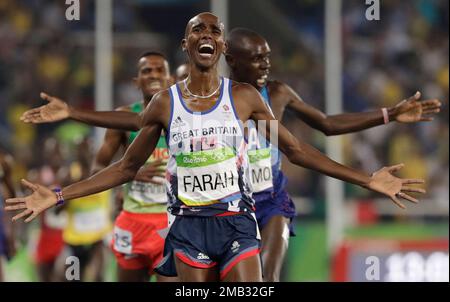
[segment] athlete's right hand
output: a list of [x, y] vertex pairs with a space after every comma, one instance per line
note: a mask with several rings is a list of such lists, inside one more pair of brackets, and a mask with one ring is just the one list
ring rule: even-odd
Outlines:
[[45, 210], [56, 205], [57, 201], [56, 194], [51, 190], [47, 188], [40, 185], [31, 183], [24, 179], [22, 179], [22, 183], [33, 191], [32, 194], [25, 197], [14, 198], [5, 200], [8, 205], [4, 209], [8, 211], [24, 210], [12, 218], [12, 222], [22, 218], [28, 216], [25, 220], [27, 223], [31, 221], [38, 215]]
[[40, 97], [48, 102], [48, 104], [24, 112], [20, 118], [20, 120], [26, 123], [34, 123], [34, 124], [55, 122], [63, 120], [69, 118], [70, 114], [70, 108], [67, 103], [60, 99], [56, 97], [51, 96], [41, 91]]
[[154, 178], [155, 177], [159, 177], [164, 178], [165, 176], [165, 167], [166, 163], [159, 159], [146, 165], [139, 169], [139, 170], [134, 179], [134, 180], [142, 182], [152, 183], [155, 184], [160, 185], [164, 184], [164, 182]]

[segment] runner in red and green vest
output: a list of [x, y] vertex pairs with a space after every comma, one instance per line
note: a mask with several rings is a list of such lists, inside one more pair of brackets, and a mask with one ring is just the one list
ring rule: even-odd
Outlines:
[[[168, 149], [163, 135], [159, 140], [155, 149], [133, 181], [124, 184], [122, 193], [123, 197], [122, 209], [116, 219], [114, 227], [114, 235], [111, 246], [118, 263], [118, 281], [148, 281], [155, 267], [161, 259], [164, 246], [164, 239], [159, 235], [158, 231], [168, 226], [167, 213], [167, 198], [164, 177], [165, 164], [168, 158]], [[138, 63], [138, 74], [134, 80], [135, 84], [142, 92], [143, 100], [128, 106], [121, 107], [116, 110], [136, 113], [141, 113], [149, 103], [154, 94], [168, 87], [171, 81], [168, 62], [162, 54], [154, 52], [147, 52], [140, 57]], [[110, 129], [106, 131], [104, 142], [96, 156], [94, 173], [110, 164], [116, 154], [121, 150], [125, 150], [133, 141], [139, 132], [137, 127], [136, 131], [129, 131]], [[157, 275], [157, 281], [169, 281], [167, 277]]]
[[[164, 136], [161, 136], [154, 151], [145, 164], [141, 169], [143, 175], [138, 176], [132, 181], [123, 185], [123, 198], [122, 209], [115, 222], [114, 231], [114, 237], [111, 245], [119, 266], [119, 272], [118, 277], [120, 281], [146, 281], [151, 275], [156, 264], [161, 260], [164, 247], [164, 241], [157, 231], [166, 228], [168, 224], [167, 215], [167, 203], [166, 186], [162, 177], [168, 157], [168, 150]], [[137, 102], [128, 107], [132, 112], [139, 113], [144, 110], [144, 102]], [[138, 131], [125, 132], [118, 131], [127, 136], [126, 146], [130, 145], [138, 134]], [[158, 281], [165, 281], [166, 277], [157, 275]], [[114, 133], [118, 130], [107, 130]]]

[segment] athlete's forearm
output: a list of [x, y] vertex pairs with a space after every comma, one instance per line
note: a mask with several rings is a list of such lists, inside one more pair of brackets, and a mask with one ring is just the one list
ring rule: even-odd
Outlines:
[[287, 148], [280, 148], [283, 153], [288, 157], [289, 161], [295, 164], [321, 173], [340, 180], [361, 186], [366, 188], [371, 180], [371, 176], [340, 164], [332, 160], [310, 145], [296, 141], [298, 142], [291, 147]]
[[95, 162], [93, 165], [91, 172], [91, 175], [94, 175], [106, 167], [107, 166], [100, 165]]
[[161, 133], [162, 128], [160, 124], [156, 123], [153, 123], [141, 129], [138, 135], [131, 145], [128, 148], [121, 160], [111, 165], [85, 180], [76, 183], [64, 188], [62, 192], [65, 199], [69, 200], [101, 192], [112, 188], [130, 181], [134, 178], [139, 169], [145, 162], [152, 153], [156, 146]]
[[65, 199], [68, 200], [90, 195], [104, 191], [120, 185], [133, 179], [136, 173], [139, 168], [134, 165], [125, 164], [124, 160], [121, 160], [100, 171], [94, 175], [86, 179], [63, 188], [62, 192]]
[[[311, 169], [334, 178], [364, 187], [367, 187], [371, 180], [371, 176], [340, 164], [332, 160], [313, 147], [305, 143], [300, 141], [296, 138], [283, 126], [277, 121], [278, 125], [276, 133], [278, 140], [278, 147], [288, 158], [291, 163], [310, 169]], [[267, 134], [267, 132], [274, 131], [268, 124], [265, 136], [270, 139], [270, 134]]]
[[[251, 107], [253, 111], [250, 117], [253, 121], [257, 123], [257, 127], [263, 137], [265, 136], [267, 140], [273, 144], [277, 145], [280, 150], [288, 157], [289, 161], [295, 164], [347, 182], [355, 184], [367, 188], [371, 180], [370, 176], [340, 164], [332, 160], [308, 144], [301, 142], [290, 133], [279, 121], [275, 120], [273, 116], [268, 110], [259, 94], [247, 98], [250, 100], [260, 100], [254, 102]], [[264, 121], [265, 127], [260, 127], [260, 121]]]
[[[337, 135], [355, 132], [371, 128], [377, 126], [382, 125], [385, 123], [382, 111], [381, 109], [376, 111], [357, 113], [347, 113], [329, 116], [327, 116], [325, 122], [327, 126], [325, 131], [327, 135]], [[395, 109], [390, 107], [387, 111], [389, 117], [389, 121], [394, 120]]]
[[[290, 87], [286, 87], [290, 103], [286, 106], [296, 114], [298, 118], [313, 128], [318, 130], [327, 135], [337, 135], [355, 132], [381, 125], [385, 123], [382, 109], [365, 112], [355, 113], [347, 113], [332, 115], [328, 115], [303, 101]], [[388, 108], [386, 112], [390, 121], [394, 121], [398, 113], [396, 107]]]
[[137, 131], [141, 129], [142, 123], [141, 116], [137, 113], [133, 112], [119, 111], [96, 111], [82, 110], [70, 107], [69, 112], [69, 117], [74, 120], [85, 123], [91, 125], [99, 127], [123, 130], [132, 131]]

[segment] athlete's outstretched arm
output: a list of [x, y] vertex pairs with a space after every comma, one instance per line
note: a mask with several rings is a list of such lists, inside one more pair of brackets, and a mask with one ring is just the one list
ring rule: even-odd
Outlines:
[[[285, 84], [277, 83], [283, 94], [287, 95], [289, 102], [287, 107], [295, 113], [297, 117], [305, 122], [310, 126], [322, 132], [327, 135], [337, 135], [355, 132], [381, 125], [385, 123], [383, 113], [381, 109], [372, 111], [357, 113], [346, 113], [334, 115], [327, 115], [319, 110], [305, 103], [296, 92], [292, 88]], [[386, 108], [386, 112], [389, 122], [395, 121], [403, 123], [410, 123], [434, 120], [430, 115], [440, 112], [441, 102], [435, 99], [419, 101], [421, 96], [419, 91], [414, 96], [402, 101], [393, 107]]]
[[[62, 193], [65, 200], [68, 200], [94, 194], [114, 187], [129, 181], [133, 179], [139, 169], [145, 162], [153, 151], [159, 139], [162, 130], [164, 126], [163, 118], [166, 107], [160, 99], [161, 94], [157, 94], [145, 111], [144, 116], [144, 121], [145, 125], [128, 149], [122, 159], [104, 169], [87, 179], [68, 186], [62, 189]], [[25, 222], [29, 222], [43, 211], [53, 206], [57, 203], [57, 198], [55, 193], [46, 187], [23, 180], [21, 181], [34, 192], [30, 195], [22, 198], [7, 199], [6, 202], [8, 206], [4, 208], [9, 211], [16, 210], [23, 210], [12, 219], [15, 220], [26, 217]]]
[[[123, 130], [111, 129], [107, 129], [105, 134], [103, 143], [96, 155], [94, 160], [91, 174], [94, 174], [108, 166], [121, 147], [125, 147], [128, 143], [126, 134]], [[164, 176], [164, 163], [159, 160], [140, 168], [134, 179], [138, 181], [157, 184], [161, 184], [161, 182], [154, 179], [155, 175], [160, 177]], [[116, 110], [119, 112], [129, 112], [128, 107], [121, 107]]]
[[23, 113], [20, 119], [26, 123], [32, 123], [36, 124], [56, 122], [61, 120], [70, 119], [94, 126], [122, 130], [137, 131], [143, 126], [143, 115], [134, 112], [122, 111], [103, 111], [81, 110], [70, 106], [62, 100], [56, 97], [41, 93], [40, 97], [49, 103], [47, 104], [27, 111]]
[[383, 194], [389, 197], [401, 208], [406, 208], [397, 197], [401, 197], [415, 203], [419, 201], [403, 192], [411, 192], [424, 193], [424, 189], [415, 188], [407, 186], [407, 184], [418, 184], [423, 183], [423, 180], [406, 179], [400, 179], [391, 174], [402, 168], [404, 164], [383, 168], [370, 175], [356, 170], [340, 164], [332, 160], [311, 146], [298, 140], [284, 127], [275, 119], [267, 108], [259, 93], [252, 86], [248, 85], [245, 97], [248, 101], [252, 112], [250, 117], [258, 124], [258, 121], [266, 121], [266, 128], [263, 132], [269, 141], [271, 135], [274, 135], [273, 128], [271, 133], [271, 124], [276, 126], [278, 137], [278, 148], [288, 157], [289, 161], [297, 165], [317, 171], [324, 174]]

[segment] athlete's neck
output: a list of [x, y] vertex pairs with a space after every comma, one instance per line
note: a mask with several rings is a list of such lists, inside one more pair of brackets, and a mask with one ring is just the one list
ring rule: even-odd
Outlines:
[[237, 78], [233, 71], [230, 71], [229, 78], [230, 80], [238, 82], [241, 82], [239, 78], [238, 76]]
[[189, 89], [189, 91], [197, 95], [207, 95], [216, 90], [220, 83], [220, 79], [216, 65], [211, 68], [205, 70], [201, 70], [194, 65], [191, 65], [190, 72], [186, 80], [186, 83]]

